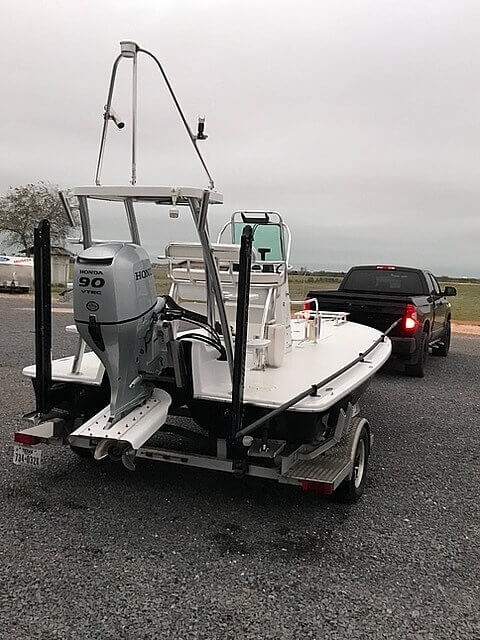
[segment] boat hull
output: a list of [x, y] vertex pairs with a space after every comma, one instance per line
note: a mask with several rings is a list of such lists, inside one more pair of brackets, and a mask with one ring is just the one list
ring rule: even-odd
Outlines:
[[[293, 347], [280, 368], [267, 368], [262, 371], [246, 370], [245, 375], [245, 385], [243, 425], [248, 425], [323, 380], [331, 379], [328, 383], [320, 387], [315, 395], [310, 395], [269, 422], [269, 437], [295, 442], [310, 442], [328, 435], [329, 431], [337, 423], [339, 411], [357, 402], [366, 389], [375, 373], [385, 364], [391, 353], [391, 342], [387, 337], [364, 359], [335, 377], [335, 372], [340, 372], [357, 359], [360, 353], [367, 350], [382, 335], [376, 329], [348, 322], [332, 327], [326, 338], [315, 343], [306, 343]], [[226, 437], [230, 433], [231, 417], [230, 412], [231, 392], [226, 363], [217, 360], [215, 353], [203, 344], [192, 344], [192, 368], [193, 392], [189, 406], [193, 419], [201, 426], [217, 437]]]
[[[314, 442], [320, 438], [328, 437], [337, 423], [341, 408], [346, 411], [349, 404], [355, 405], [370, 384], [370, 378], [357, 387], [348, 395], [343, 397], [324, 411], [313, 412], [300, 411], [290, 409], [268, 423], [268, 437], [281, 440], [297, 445]], [[206, 430], [213, 436], [219, 438], [229, 438], [231, 423], [230, 406], [223, 402], [210, 400], [192, 399], [189, 403], [190, 413], [194, 422]], [[267, 414], [271, 410], [251, 404], [245, 404], [243, 418], [244, 427]]]

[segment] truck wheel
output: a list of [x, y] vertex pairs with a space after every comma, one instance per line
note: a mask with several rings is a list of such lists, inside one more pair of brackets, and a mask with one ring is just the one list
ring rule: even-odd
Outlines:
[[85, 459], [93, 459], [94, 451], [94, 450], [89, 448], [70, 445], [71, 450], [78, 456]]
[[367, 477], [369, 455], [370, 453], [370, 442], [367, 428], [363, 425], [355, 450], [352, 476], [343, 481], [331, 497], [337, 502], [346, 503], [355, 503], [360, 499], [364, 491]]
[[432, 356], [438, 356], [445, 357], [448, 355], [451, 341], [451, 323], [449, 318], [445, 327], [445, 331], [444, 336], [441, 343], [432, 347]]
[[425, 374], [425, 369], [428, 356], [428, 338], [426, 333], [424, 332], [421, 339], [420, 345], [418, 351], [418, 359], [417, 363], [410, 365], [406, 365], [405, 370], [408, 376], [423, 378]]

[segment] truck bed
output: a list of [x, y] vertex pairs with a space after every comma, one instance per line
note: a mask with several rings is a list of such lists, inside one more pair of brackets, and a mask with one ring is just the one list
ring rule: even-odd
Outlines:
[[[405, 314], [407, 304], [414, 303], [414, 297], [399, 295], [378, 294], [332, 290], [322, 291], [310, 291], [308, 297], [318, 299], [318, 309], [324, 311], [343, 311], [349, 313], [349, 320], [372, 327], [381, 331], [385, 330], [396, 320]], [[399, 335], [402, 330], [399, 326], [392, 335]], [[415, 301], [418, 305], [418, 299], [416, 295]]]

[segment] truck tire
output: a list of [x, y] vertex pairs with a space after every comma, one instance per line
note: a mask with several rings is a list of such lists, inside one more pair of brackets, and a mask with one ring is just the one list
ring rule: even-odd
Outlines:
[[354, 503], [358, 501], [363, 494], [367, 479], [368, 463], [370, 451], [370, 441], [367, 427], [363, 425], [356, 447], [354, 457], [354, 466], [351, 478], [344, 480], [332, 495], [333, 500], [342, 503]]
[[450, 348], [451, 338], [451, 322], [449, 318], [446, 324], [444, 336], [439, 344], [432, 346], [432, 355], [434, 356], [447, 357]]
[[418, 349], [418, 359], [416, 363], [412, 364], [406, 365], [405, 370], [406, 374], [412, 377], [416, 377], [423, 378], [425, 375], [425, 369], [428, 357], [428, 337], [426, 331], [422, 335], [419, 348]]

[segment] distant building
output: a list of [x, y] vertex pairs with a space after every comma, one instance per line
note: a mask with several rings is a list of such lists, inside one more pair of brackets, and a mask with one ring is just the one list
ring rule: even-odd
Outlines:
[[[57, 285], [66, 287], [69, 281], [70, 267], [70, 263], [73, 262], [74, 254], [69, 250], [59, 246], [51, 246], [51, 279], [52, 285]], [[30, 260], [30, 282], [28, 286], [33, 286], [33, 258], [21, 257], [10, 257], [14, 261], [25, 261], [25, 265]], [[33, 246], [28, 252], [33, 256]], [[24, 249], [19, 253], [25, 253]], [[4, 256], [0, 256], [0, 259]]]
[[73, 260], [74, 254], [68, 250], [62, 247], [51, 247], [51, 280], [52, 284], [57, 284], [66, 287], [68, 282], [69, 282], [70, 264]]

